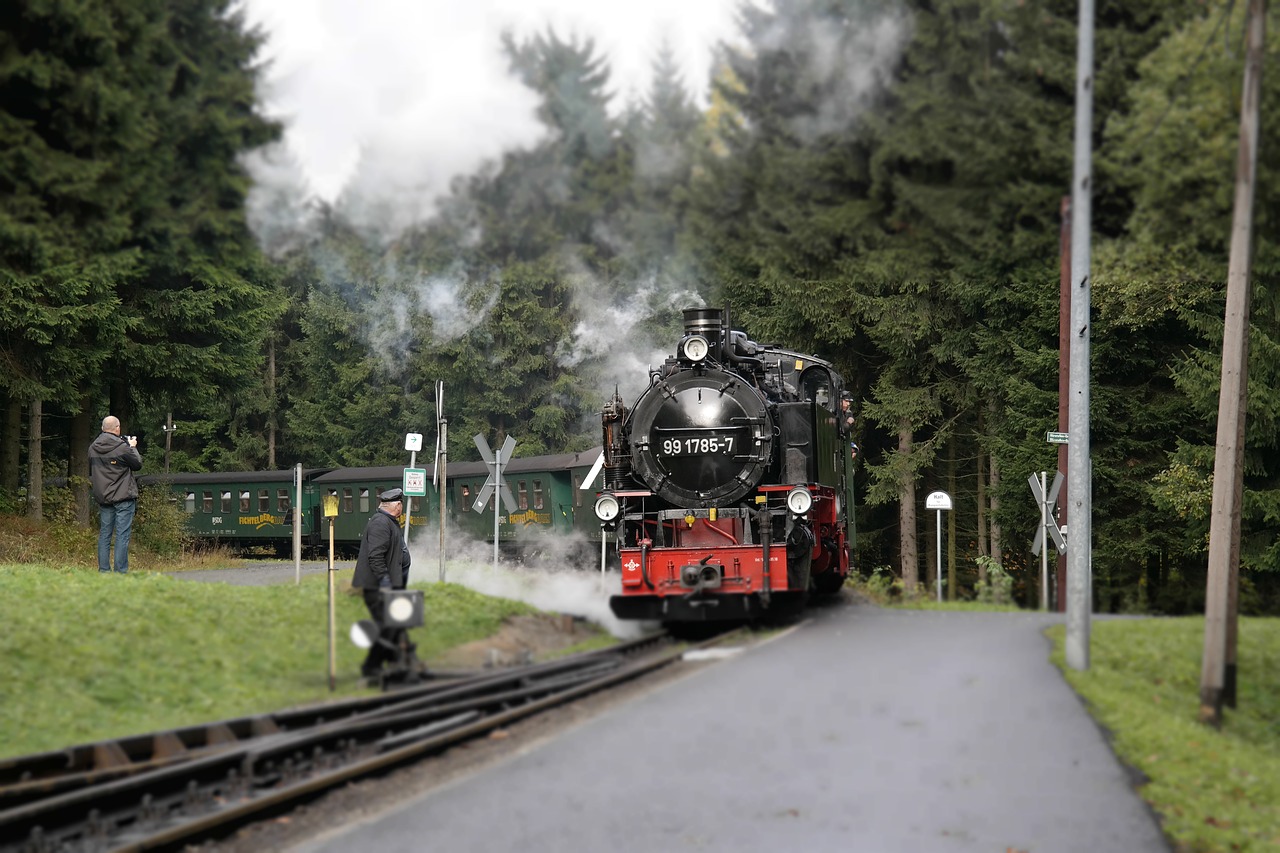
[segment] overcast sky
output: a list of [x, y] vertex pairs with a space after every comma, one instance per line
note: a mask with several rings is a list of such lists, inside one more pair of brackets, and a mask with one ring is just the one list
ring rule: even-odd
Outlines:
[[685, 82], [699, 99], [704, 98], [713, 44], [735, 37], [734, 13], [738, 0], [357, 0], [244, 0], [249, 20], [267, 32], [266, 100], [269, 112], [286, 123], [286, 141], [314, 194], [332, 201], [352, 180], [367, 185], [413, 183], [419, 195], [443, 191], [452, 175], [468, 172], [507, 147], [533, 141], [539, 130], [531, 115], [535, 103], [526, 90], [508, 77], [498, 38], [505, 27], [525, 37], [550, 24], [561, 37], [590, 36], [610, 61], [616, 108], [647, 87], [651, 60], [665, 37], [685, 69]]

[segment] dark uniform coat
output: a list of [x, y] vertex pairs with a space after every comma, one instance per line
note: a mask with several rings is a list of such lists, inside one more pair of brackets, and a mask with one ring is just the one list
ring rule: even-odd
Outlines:
[[379, 509], [370, 519], [365, 529], [352, 581], [352, 587], [369, 590], [378, 590], [382, 578], [389, 578], [393, 589], [405, 589], [409, 559], [401, 529], [397, 520], [387, 512]]

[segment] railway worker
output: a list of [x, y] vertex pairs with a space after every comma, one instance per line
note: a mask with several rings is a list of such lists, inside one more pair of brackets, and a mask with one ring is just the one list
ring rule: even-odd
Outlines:
[[842, 394], [841, 401], [841, 429], [846, 432], [851, 432], [855, 424], [855, 418], [852, 411], [850, 395], [846, 394]]
[[139, 494], [134, 472], [141, 469], [142, 463], [135, 436], [122, 437], [120, 421], [117, 417], [109, 415], [102, 421], [100, 436], [88, 448], [88, 456], [92, 494], [100, 509], [100, 526], [98, 544], [98, 568], [101, 573], [111, 573], [111, 538], [115, 537], [114, 552], [115, 572], [124, 574], [128, 569], [128, 547]]
[[353, 587], [362, 589], [364, 601], [372, 619], [379, 629], [379, 640], [373, 643], [361, 668], [362, 677], [373, 680], [381, 678], [383, 665], [397, 660], [396, 650], [406, 639], [404, 630], [384, 627], [383, 590], [404, 589], [407, 581], [410, 558], [399, 522], [403, 509], [403, 492], [399, 487], [380, 493], [378, 510], [371, 516], [364, 531], [352, 581]]

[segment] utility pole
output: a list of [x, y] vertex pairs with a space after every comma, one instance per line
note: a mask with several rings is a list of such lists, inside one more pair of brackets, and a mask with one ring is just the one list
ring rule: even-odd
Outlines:
[[1243, 462], [1248, 376], [1252, 212], [1255, 185], [1260, 116], [1260, 87], [1265, 38], [1265, 0], [1249, 0], [1247, 8], [1247, 35], [1232, 232], [1231, 236], [1213, 486], [1199, 720], [1215, 727], [1221, 727], [1223, 703], [1235, 708], [1236, 682], [1237, 609]]
[[172, 418], [172, 413], [168, 411], [166, 424], [163, 428], [165, 435], [164, 473], [168, 475], [170, 462], [171, 440], [172, 435], [176, 428], [173, 423]]
[[[1060, 306], [1059, 339], [1060, 345], [1058, 432], [1069, 432], [1071, 305], [1071, 196], [1064, 196], [1061, 203], [1060, 216]], [[1055, 605], [1057, 612], [1066, 613], [1067, 558], [1065, 554], [1057, 554], [1056, 561]], [[1058, 521], [1059, 527], [1069, 523], [1069, 501], [1070, 489], [1064, 486], [1060, 494]], [[1068, 444], [1059, 444], [1057, 450], [1057, 470], [1068, 476]]]
[[1090, 405], [1090, 351], [1091, 175], [1093, 86], [1094, 0], [1082, 0], [1079, 9], [1074, 159], [1072, 193], [1071, 256], [1071, 342], [1069, 415], [1068, 488], [1070, 511], [1065, 655], [1068, 666], [1077, 670], [1088, 670], [1090, 653], [1091, 581], [1091, 492], [1089, 478], [1091, 467]]

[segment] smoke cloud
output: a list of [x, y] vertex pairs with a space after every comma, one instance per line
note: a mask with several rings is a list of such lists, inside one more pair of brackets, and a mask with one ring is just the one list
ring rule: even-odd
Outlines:
[[[618, 620], [609, 609], [608, 598], [621, 592], [620, 575], [615, 571], [602, 575], [599, 569], [599, 542], [593, 544], [572, 535], [539, 535], [529, 550], [539, 552], [521, 564], [501, 556], [495, 569], [491, 543], [477, 541], [451, 527], [446, 536], [446, 582], [459, 584], [482, 594], [520, 601], [544, 611], [570, 615], [590, 621], [619, 639], [631, 639], [657, 630], [657, 623]], [[439, 582], [439, 549], [438, 536], [428, 536], [421, 541], [411, 540], [412, 582]]]

